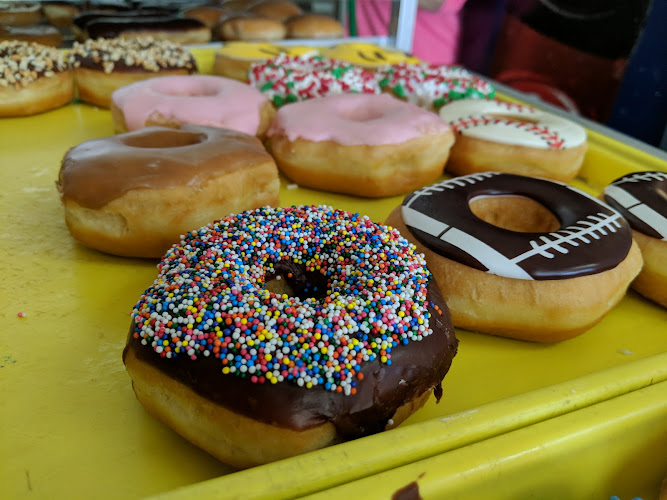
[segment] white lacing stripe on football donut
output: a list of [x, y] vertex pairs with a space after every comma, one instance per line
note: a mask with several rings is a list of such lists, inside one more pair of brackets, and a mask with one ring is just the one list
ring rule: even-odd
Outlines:
[[485, 243], [466, 233], [434, 219], [407, 206], [402, 206], [402, 216], [407, 225], [427, 233], [463, 250], [485, 266], [490, 273], [518, 279], [533, 279], [529, 274], [506, 257]]
[[479, 181], [492, 177], [499, 174], [499, 172], [481, 172], [462, 177], [457, 177], [417, 190], [412, 193], [412, 198], [404, 205], [409, 207], [419, 196], [429, 196], [435, 193], [441, 192], [447, 189], [455, 189], [458, 187], [464, 187], [467, 185], [472, 185]]
[[629, 176], [621, 178], [613, 183], [612, 185], [615, 186], [628, 182], [636, 183], [637, 182], [656, 181], [667, 180], [667, 173], [655, 172], [639, 172]]
[[541, 244], [535, 240], [531, 240], [530, 244], [533, 249], [512, 259], [512, 262], [518, 263], [528, 258], [538, 254], [547, 258], [553, 258], [555, 255], [548, 250], [554, 250], [566, 255], [570, 251], [561, 245], [568, 244], [572, 246], [579, 246], [578, 240], [585, 244], [590, 242], [587, 236], [597, 239], [601, 238], [597, 233], [604, 235], [608, 232], [616, 232], [616, 228], [621, 227], [618, 221], [621, 217], [618, 213], [610, 216], [601, 213], [596, 216], [592, 215], [587, 217], [594, 222], [586, 220], [578, 221], [578, 225], [568, 226], [568, 227], [549, 234], [554, 240], [550, 240], [546, 235], [540, 236]]
[[[622, 188], [615, 183], [609, 186], [605, 189], [605, 196], [614, 200], [629, 212], [649, 226], [659, 234], [662, 240], [667, 240], [667, 218], [644, 203]], [[628, 182], [638, 182], [638, 180], [631, 180]], [[667, 178], [667, 173], [664, 177]]]

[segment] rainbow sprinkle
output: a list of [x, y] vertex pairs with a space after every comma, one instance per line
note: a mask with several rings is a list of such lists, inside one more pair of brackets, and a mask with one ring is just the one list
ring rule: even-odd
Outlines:
[[[187, 356], [193, 360], [203, 357], [214, 357], [220, 360], [222, 373], [248, 378], [255, 383], [275, 383], [287, 380], [303, 387], [323, 386], [327, 390], [355, 395], [357, 380], [362, 379], [361, 364], [378, 358], [382, 363], [391, 364], [391, 350], [411, 341], [418, 341], [431, 334], [426, 301], [426, 290], [430, 277], [423, 256], [395, 230], [372, 222], [366, 217], [323, 206], [300, 206], [287, 208], [262, 208], [226, 217], [187, 235], [167, 253], [159, 266], [159, 276], [139, 300], [131, 315], [136, 325], [133, 336], [165, 358]], [[288, 260], [311, 272], [320, 273], [327, 278], [327, 292], [320, 298], [302, 298], [276, 294], [266, 288], [266, 278], [275, 275], [274, 264]]]

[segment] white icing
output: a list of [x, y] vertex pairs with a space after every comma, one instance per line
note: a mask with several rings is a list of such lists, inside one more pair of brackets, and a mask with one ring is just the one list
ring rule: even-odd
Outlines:
[[442, 119], [453, 126], [457, 132], [470, 137], [499, 143], [545, 149], [563, 149], [577, 147], [586, 142], [586, 132], [584, 128], [573, 122], [562, 117], [526, 106], [503, 102], [495, 100], [464, 99], [451, 102], [441, 108], [439, 114]]
[[660, 235], [662, 241], [667, 241], [667, 218], [663, 215], [642, 202], [630, 193], [618, 185], [613, 184], [605, 187], [605, 196], [614, 200], [623, 207], [627, 209], [633, 215], [650, 227]]

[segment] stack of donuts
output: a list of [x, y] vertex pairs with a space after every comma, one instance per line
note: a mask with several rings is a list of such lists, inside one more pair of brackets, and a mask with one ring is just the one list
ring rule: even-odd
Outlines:
[[289, 38], [312, 39], [330, 39], [343, 37], [344, 29], [340, 22], [330, 16], [303, 11], [298, 5], [288, 0], [222, 0], [218, 1], [190, 0], [185, 2], [171, 1], [129, 0], [43, 0], [28, 2], [0, 2], [0, 40], [17, 40], [34, 42], [54, 47], [69, 46], [71, 39], [83, 42], [89, 39], [146, 36], [183, 44], [203, 44], [218, 40], [267, 41]]
[[[158, 276], [135, 303], [123, 358], [137, 397], [146, 410], [213, 455], [237, 467], [253, 466], [395, 427], [434, 396], [439, 401], [444, 378], [458, 349], [454, 327], [526, 341], [551, 342], [567, 340], [592, 328], [622, 299], [633, 282], [641, 294], [665, 307], [666, 173], [634, 173], [611, 184], [600, 200], [568, 184], [579, 173], [587, 147], [586, 130], [568, 119], [527, 106], [497, 100], [492, 85], [462, 68], [427, 65], [393, 50], [368, 52], [367, 44], [347, 44], [323, 50], [237, 42], [220, 48], [213, 75], [198, 75], [190, 52], [163, 40], [114, 38], [77, 43], [67, 61], [40, 51], [28, 69], [13, 60], [27, 45], [0, 43], [0, 55], [12, 71], [0, 83], [0, 104], [5, 90], [17, 93], [29, 78], [78, 73], [80, 98], [108, 109], [116, 134], [75, 145], [64, 155], [57, 183], [69, 232], [82, 245], [123, 257], [161, 258]], [[315, 203], [285, 207], [280, 199], [281, 175], [293, 186], [373, 199], [400, 196], [384, 224], [364, 216]], [[244, 11], [267, 16], [263, 8], [287, 2], [242, 2]], [[89, 88], [104, 89], [104, 96], [83, 88], [87, 77], [98, 78]]]

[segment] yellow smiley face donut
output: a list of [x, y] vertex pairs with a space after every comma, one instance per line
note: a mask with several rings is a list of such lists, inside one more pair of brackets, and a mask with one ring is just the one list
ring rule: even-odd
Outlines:
[[496, 172], [486, 172], [451, 179], [413, 192], [390, 215], [387, 222], [416, 244], [418, 251], [425, 254], [429, 267], [440, 284], [455, 326], [481, 332], [524, 340], [550, 342], [568, 339], [585, 331], [600, 321], [623, 296], [642, 266], [641, 252], [633, 239], [629, 225], [621, 215], [593, 197], [568, 185], [543, 179]]
[[281, 46], [268, 43], [235, 41], [224, 43], [216, 52], [213, 70], [214, 74], [245, 82], [248, 82], [248, 73], [252, 64], [262, 63], [281, 54], [296, 57], [309, 57], [318, 55], [318, 49], [307, 46]]
[[382, 66], [401, 63], [416, 64], [421, 62], [419, 59], [399, 51], [377, 46], [373, 44], [356, 42], [338, 44], [321, 52], [323, 56], [333, 59], [343, 60], [368, 69], [376, 69]]
[[497, 171], [545, 178], [566, 182], [575, 178], [581, 167], [587, 147], [587, 135], [585, 129], [576, 123], [556, 115], [527, 106], [494, 100], [478, 99], [464, 99], [447, 103], [439, 111], [440, 117], [455, 129], [456, 139], [446, 170], [456, 176], [488, 171]]

